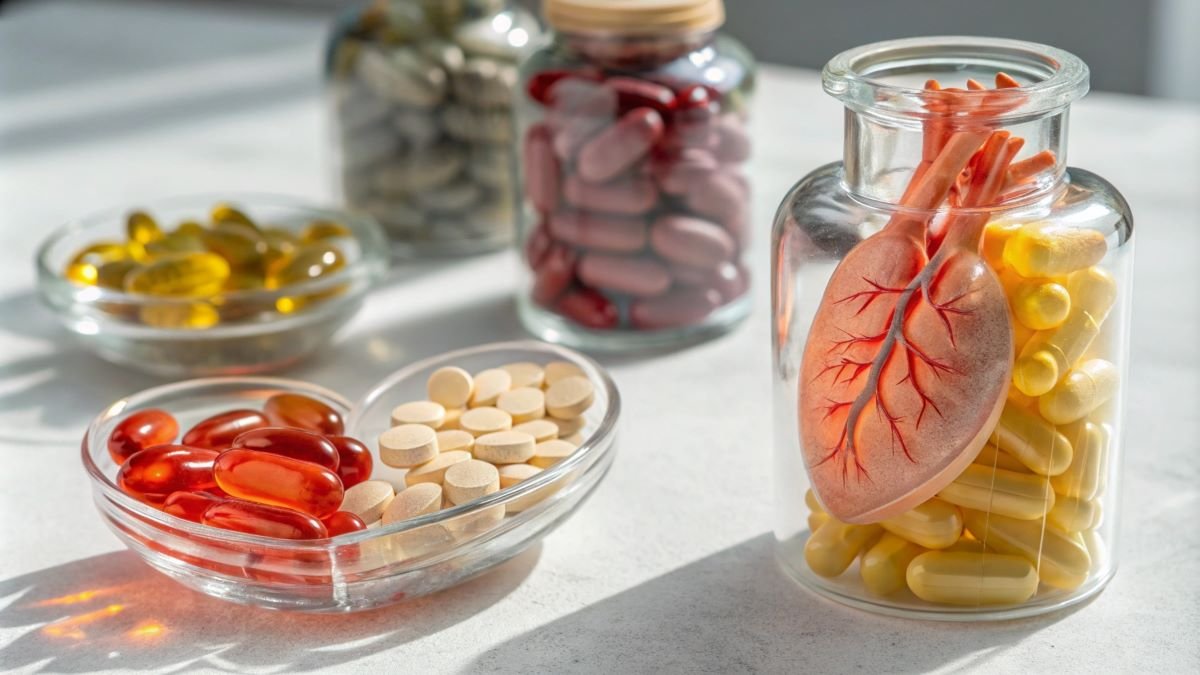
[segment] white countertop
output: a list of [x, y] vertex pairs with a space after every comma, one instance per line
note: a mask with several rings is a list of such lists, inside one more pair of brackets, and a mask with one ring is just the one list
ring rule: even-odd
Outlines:
[[[949, 672], [1196, 672], [1200, 667], [1200, 317], [1200, 217], [1200, 108], [1096, 93], [1074, 107], [1069, 163], [1096, 171], [1123, 190], [1136, 213], [1138, 244], [1119, 573], [1106, 591], [1080, 608], [1032, 620], [980, 625], [936, 624], [878, 617], [821, 601], [784, 578], [772, 558], [768, 264], [768, 224], [784, 191], [807, 171], [841, 155], [841, 114], [811, 72], [763, 67], [756, 114], [754, 312], [745, 325], [723, 338], [664, 356], [606, 359], [626, 401], [616, 463], [591, 500], [540, 545], [462, 586], [410, 603], [359, 615], [313, 616], [275, 613], [223, 603], [178, 586], [137, 561], [98, 520], [78, 457], [78, 439], [90, 417], [115, 398], [158, 382], [98, 360], [68, 338], [34, 296], [32, 257], [37, 242], [60, 221], [95, 209], [178, 193], [254, 190], [328, 199], [316, 55], [324, 26], [311, 17], [269, 21], [249, 11], [231, 18], [177, 5], [119, 4], [105, 14], [110, 30], [89, 30], [100, 17], [90, 5], [50, 2], [0, 23], [0, 449], [0, 670], [67, 672], [117, 670], [515, 672]], [[322, 356], [282, 374], [318, 382], [356, 398], [382, 375], [412, 360], [452, 348], [521, 336], [510, 295], [516, 258], [504, 253], [396, 272]], [[82, 638], [56, 637], [40, 630], [50, 621], [115, 604], [125, 606], [121, 614], [87, 624]], [[46, 601], [97, 589], [116, 589], [70, 606]], [[231, 43], [216, 56], [194, 48], [214, 34]], [[166, 627], [156, 636], [128, 636], [145, 619]]]

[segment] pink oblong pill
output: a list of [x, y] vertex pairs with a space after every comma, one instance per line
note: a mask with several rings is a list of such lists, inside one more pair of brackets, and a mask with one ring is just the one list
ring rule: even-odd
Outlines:
[[719, 292], [724, 304], [742, 296], [749, 289], [749, 274], [741, 263], [723, 262], [716, 266], [704, 268], [675, 263], [668, 266], [676, 285], [702, 288], [703, 289], [712, 288]]
[[546, 104], [554, 109], [556, 116], [578, 116], [614, 119], [617, 115], [618, 105], [618, 96], [614, 90], [594, 81], [582, 77], [572, 76], [559, 79], [546, 89]]
[[712, 172], [718, 168], [717, 161], [711, 152], [700, 148], [686, 148], [678, 152], [667, 153], [663, 156], [654, 158], [650, 163], [650, 170], [660, 188], [664, 193], [678, 196], [686, 193], [690, 184], [705, 174]]
[[664, 329], [699, 323], [721, 304], [720, 294], [714, 289], [680, 288], [654, 298], [644, 299], [634, 302], [630, 310], [630, 318], [634, 326], [647, 330]]
[[565, 317], [588, 328], [599, 329], [613, 329], [619, 321], [619, 313], [616, 305], [602, 294], [592, 289], [583, 288], [572, 291], [564, 295], [555, 306], [556, 310]]
[[611, 252], [635, 252], [644, 248], [647, 241], [647, 227], [642, 219], [569, 211], [561, 211], [550, 216], [549, 231], [552, 237], [560, 241], [580, 247]]
[[566, 180], [563, 189], [564, 197], [570, 205], [583, 209], [629, 215], [640, 215], [652, 209], [658, 201], [658, 192], [652, 180], [644, 176], [631, 176], [600, 184], [592, 183], [583, 180], [577, 175], [569, 175]]
[[663, 114], [669, 113], [675, 106], [675, 94], [670, 88], [661, 84], [638, 78], [622, 76], [615, 76], [607, 79], [604, 84], [616, 92], [620, 110], [624, 112], [639, 107], [651, 107]]
[[553, 148], [551, 131], [543, 122], [531, 127], [526, 134], [524, 152], [525, 191], [535, 208], [542, 213], [548, 213], [557, 208], [559, 199], [559, 180], [561, 169]]
[[715, 127], [717, 140], [714, 152], [720, 162], [730, 164], [740, 163], [749, 159], [751, 152], [751, 142], [742, 122], [739, 118], [733, 115], [726, 115], [719, 119]]
[[566, 161], [574, 159], [582, 146], [594, 136], [611, 123], [611, 119], [600, 117], [569, 117], [559, 121], [553, 140], [554, 153], [560, 158]]
[[733, 176], [724, 172], [714, 172], [703, 176], [689, 185], [689, 189], [684, 197], [687, 207], [694, 212], [730, 228], [733, 221], [744, 217], [747, 206], [747, 195], [740, 182]]
[[698, 218], [675, 214], [667, 214], [656, 219], [650, 231], [650, 244], [652, 249], [662, 257], [672, 262], [701, 267], [713, 267], [734, 257], [737, 251], [737, 243], [727, 230], [716, 224]]
[[532, 268], [537, 268], [550, 249], [553, 243], [548, 232], [548, 227], [544, 218], [533, 228], [525, 241], [524, 250], [526, 263]]
[[609, 180], [632, 166], [652, 148], [663, 135], [664, 125], [662, 117], [654, 108], [642, 107], [630, 111], [620, 118], [616, 123], [597, 134], [584, 145], [579, 152], [577, 167], [580, 176], [589, 181], [602, 182]]
[[671, 286], [671, 277], [666, 267], [657, 261], [647, 258], [590, 253], [584, 255], [579, 262], [578, 271], [580, 280], [589, 286], [639, 297], [653, 297], [666, 291]]
[[554, 245], [543, 257], [536, 269], [531, 294], [534, 301], [541, 305], [549, 307], [569, 287], [575, 276], [578, 255], [566, 246]]

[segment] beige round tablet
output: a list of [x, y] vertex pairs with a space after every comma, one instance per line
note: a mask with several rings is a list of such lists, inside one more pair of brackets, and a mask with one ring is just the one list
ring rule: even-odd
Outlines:
[[509, 413], [515, 424], [545, 417], [545, 395], [542, 390], [531, 387], [521, 387], [502, 393], [497, 400], [496, 407]]
[[554, 361], [547, 364], [544, 368], [544, 385], [548, 387], [565, 378], [575, 376], [586, 376], [580, 367], [572, 363], [564, 361]]
[[453, 450], [446, 452], [441, 452], [431, 460], [409, 470], [405, 477], [405, 482], [408, 487], [423, 483], [434, 483], [441, 484], [444, 480], [444, 475], [447, 469], [455, 464], [472, 459], [471, 452], [464, 450]]
[[395, 494], [391, 484], [385, 481], [377, 480], [368, 480], [357, 484], [345, 490], [343, 501], [340, 510], [351, 512], [359, 517], [366, 523], [370, 523], [381, 518], [384, 512], [392, 500]]
[[421, 424], [404, 424], [383, 432], [379, 439], [380, 460], [392, 467], [412, 467], [432, 460], [438, 453], [436, 433], [432, 428]]
[[391, 412], [391, 421], [394, 426], [410, 424], [419, 424], [427, 426], [433, 429], [437, 429], [444, 425], [446, 409], [441, 404], [431, 401], [413, 401], [398, 406]]
[[453, 430], [444, 430], [436, 432], [439, 452], [443, 454], [450, 451], [463, 450], [470, 451], [474, 444], [475, 440], [473, 435], [465, 430], [457, 429]]
[[476, 458], [495, 464], [512, 464], [525, 462], [534, 455], [536, 444], [534, 437], [524, 432], [510, 430], [486, 434], [476, 438], [473, 454]]
[[472, 408], [484, 406], [494, 406], [500, 394], [510, 389], [512, 385], [512, 379], [509, 372], [496, 368], [482, 371], [474, 375], [474, 390], [469, 404]]
[[573, 444], [577, 447], [583, 444], [584, 440], [583, 434], [578, 432], [568, 436], [562, 439]]
[[553, 417], [561, 419], [570, 419], [582, 415], [592, 403], [594, 399], [594, 388], [590, 380], [582, 376], [570, 376], [557, 381], [548, 388], [545, 394], [545, 403], [547, 412]]
[[474, 386], [473, 379], [467, 371], [457, 367], [442, 367], [432, 373], [427, 382], [427, 390], [430, 400], [440, 404], [448, 409], [455, 408], [465, 408], [470, 400]]
[[465, 408], [447, 408], [445, 412], [445, 418], [443, 423], [439, 430], [452, 430], [461, 428], [460, 423], [461, 415], [465, 412]]
[[507, 430], [512, 427], [512, 419], [509, 414], [495, 407], [485, 406], [465, 411], [459, 420], [460, 427], [476, 436], [494, 432]]
[[488, 462], [475, 459], [452, 465], [446, 472], [443, 485], [446, 495], [454, 505], [460, 505], [499, 490], [499, 476], [497, 468]]
[[550, 467], [574, 453], [577, 448], [575, 444], [565, 440], [553, 440], [537, 444], [533, 455], [527, 462], [532, 465], [544, 469]]
[[545, 375], [544, 370], [537, 364], [530, 362], [518, 362], [504, 365], [500, 367], [509, 373], [512, 379], [511, 386], [513, 388], [529, 387], [540, 388], [543, 386]]
[[[558, 489], [557, 484], [552, 484], [511, 500], [505, 503], [507, 513], [518, 513], [535, 505]], [[529, 464], [506, 465], [499, 469], [502, 488], [510, 487], [536, 475], [542, 470]]]
[[513, 430], [527, 433], [533, 436], [536, 442], [542, 442], [558, 438], [559, 427], [554, 421], [542, 418], [518, 424], [513, 426]]
[[501, 489], [510, 487], [533, 476], [542, 471], [542, 469], [530, 464], [510, 464], [498, 468]]
[[474, 510], [464, 515], [449, 519], [443, 522], [444, 527], [457, 539], [461, 540], [477, 536], [490, 530], [503, 521], [506, 511], [504, 504], [498, 504], [481, 510]]
[[436, 483], [421, 483], [412, 486], [398, 493], [383, 513], [382, 520], [384, 524], [401, 521], [436, 512], [441, 508], [443, 492], [442, 487]]
[[580, 416], [568, 419], [560, 419], [549, 417], [544, 419], [556, 425], [558, 438], [565, 438], [581, 431], [586, 425], [586, 420], [583, 416]]

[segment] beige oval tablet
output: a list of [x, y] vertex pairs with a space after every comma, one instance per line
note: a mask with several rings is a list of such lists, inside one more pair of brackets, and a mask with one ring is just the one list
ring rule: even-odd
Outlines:
[[564, 438], [580, 432], [586, 425], [586, 419], [582, 416], [566, 419], [560, 419], [549, 417], [544, 419], [556, 425], [557, 429], [557, 437]]
[[445, 418], [443, 423], [439, 430], [449, 430], [460, 429], [460, 419], [465, 410], [464, 408], [447, 408], [445, 412]]
[[512, 384], [512, 377], [507, 371], [497, 368], [481, 371], [474, 376], [474, 391], [471, 397], [470, 405], [472, 408], [484, 406], [494, 406], [500, 394], [510, 389]]
[[449, 467], [461, 462], [470, 460], [472, 457], [470, 452], [465, 450], [454, 450], [446, 452], [441, 452], [431, 460], [409, 470], [405, 477], [405, 482], [408, 487], [423, 483], [434, 483], [441, 484], [444, 480], [444, 474]]
[[459, 420], [460, 427], [476, 436], [511, 429], [513, 420], [509, 414], [495, 407], [485, 406], [465, 411]]
[[432, 428], [421, 424], [404, 424], [383, 432], [379, 439], [379, 452], [381, 461], [393, 467], [412, 467], [432, 460], [438, 453], [436, 434]]
[[443, 430], [436, 433], [439, 452], [443, 454], [450, 451], [463, 450], [470, 451], [474, 445], [475, 439], [471, 433], [460, 429], [453, 430]]
[[498, 468], [501, 489], [510, 487], [541, 472], [542, 469], [530, 464], [510, 464]]
[[513, 431], [520, 431], [532, 435], [536, 442], [541, 442], [556, 439], [559, 433], [559, 426], [553, 421], [542, 418], [518, 424], [513, 426]]
[[544, 469], [550, 467], [574, 453], [577, 448], [575, 444], [565, 440], [558, 439], [536, 444], [533, 456], [527, 462], [532, 465]]
[[391, 421], [394, 426], [410, 424], [419, 424], [427, 426], [433, 429], [438, 429], [444, 424], [446, 411], [445, 407], [438, 403], [431, 401], [412, 401], [398, 406], [391, 412]]
[[495, 464], [512, 464], [525, 462], [534, 455], [536, 444], [533, 436], [523, 432], [510, 430], [486, 434], [476, 438], [473, 453], [476, 458]]
[[497, 400], [496, 407], [509, 413], [512, 418], [514, 424], [542, 418], [545, 416], [545, 395], [542, 390], [531, 387], [521, 387], [502, 393]]
[[465, 408], [470, 400], [474, 386], [473, 377], [466, 371], [457, 367], [448, 366], [440, 368], [433, 372], [427, 381], [427, 390], [430, 400], [440, 404], [448, 409], [457, 408]]
[[441, 486], [436, 483], [421, 483], [412, 486], [398, 493], [383, 513], [382, 521], [385, 525], [395, 522], [401, 521], [436, 512], [441, 508], [443, 490]]
[[495, 466], [484, 461], [474, 459], [452, 465], [446, 472], [443, 485], [446, 495], [453, 504], [460, 505], [499, 490], [499, 473]]
[[569, 419], [578, 417], [590, 407], [594, 399], [594, 388], [590, 380], [582, 376], [570, 376], [557, 381], [548, 388], [545, 394], [545, 401], [546, 411], [552, 416], [559, 419]]
[[518, 362], [504, 365], [500, 367], [511, 375], [511, 388], [529, 387], [541, 388], [544, 382], [545, 376], [544, 370], [537, 364], [530, 362]]
[[565, 378], [575, 376], [585, 376], [584, 371], [578, 366], [573, 363], [562, 361], [553, 361], [545, 365], [543, 369], [544, 373], [544, 386], [548, 387]]
[[381, 518], [384, 512], [392, 500], [395, 494], [391, 484], [385, 481], [377, 480], [368, 480], [346, 489], [340, 510], [347, 511], [355, 514], [366, 523], [370, 523]]
[[[529, 464], [504, 465], [499, 470], [502, 489], [511, 487], [540, 473], [542, 470]], [[531, 507], [551, 494], [559, 488], [556, 482], [522, 496], [506, 502], [506, 513], [518, 513]]]

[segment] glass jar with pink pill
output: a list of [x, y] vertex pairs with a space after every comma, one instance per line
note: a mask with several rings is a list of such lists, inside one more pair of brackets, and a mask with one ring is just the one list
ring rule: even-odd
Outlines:
[[1114, 575], [1123, 420], [1122, 395], [1129, 355], [1133, 217], [1122, 195], [1103, 178], [1066, 164], [1068, 112], [1088, 88], [1088, 67], [1074, 55], [1049, 46], [1004, 39], [942, 37], [896, 40], [852, 49], [833, 58], [823, 70], [824, 89], [845, 104], [845, 158], [812, 171], [786, 195], [774, 221], [772, 278], [777, 554], [785, 570], [803, 586], [846, 604], [887, 614], [949, 620], [1031, 616], [1075, 604], [1097, 594]]
[[541, 338], [590, 349], [620, 351], [668, 346], [717, 335], [737, 325], [748, 313], [750, 276], [743, 259], [750, 237], [750, 186], [744, 167], [752, 152], [746, 128], [748, 105], [756, 73], [752, 57], [741, 45], [717, 32], [725, 19], [722, 0], [674, 0], [651, 3], [600, 3], [584, 0], [545, 0], [543, 13], [553, 32], [550, 41], [523, 62], [516, 103], [517, 130], [521, 145], [522, 258], [523, 282], [518, 293], [520, 313], [526, 328]]

